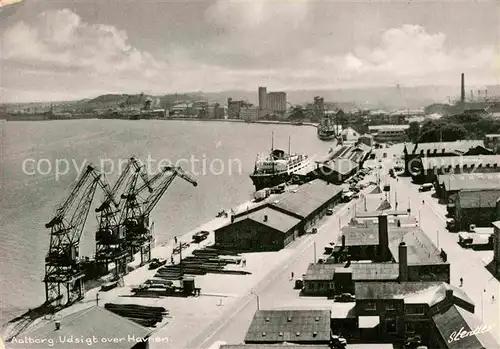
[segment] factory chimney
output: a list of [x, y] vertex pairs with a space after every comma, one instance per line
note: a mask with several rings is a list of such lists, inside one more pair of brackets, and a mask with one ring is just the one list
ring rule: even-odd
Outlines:
[[464, 103], [465, 101], [465, 86], [464, 73], [462, 73], [461, 76], [461, 103]]
[[487, 92], [488, 92], [486, 88], [485, 93], [485, 100], [488, 96]]
[[383, 261], [387, 261], [389, 256], [388, 247], [388, 218], [386, 214], [383, 214], [378, 216], [378, 225], [379, 247], [379, 253], [380, 257]]
[[404, 241], [399, 244], [398, 252], [399, 266], [399, 281], [408, 281], [408, 270], [407, 251], [407, 247]]
[[471, 101], [474, 101], [473, 95], [473, 91], [471, 88], [470, 92], [471, 96]]

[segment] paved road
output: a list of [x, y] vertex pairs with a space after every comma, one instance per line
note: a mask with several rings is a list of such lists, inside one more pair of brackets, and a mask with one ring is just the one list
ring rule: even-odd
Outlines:
[[223, 341], [227, 343], [242, 343], [257, 307], [261, 309], [270, 309], [287, 306], [298, 298], [298, 291], [294, 289], [294, 281], [290, 280], [292, 271], [296, 279], [306, 272], [309, 263], [313, 263], [315, 258], [321, 258], [325, 246], [331, 241], [336, 241], [339, 235], [339, 221], [341, 226], [345, 226], [352, 217], [354, 201], [349, 204], [338, 207], [334, 215], [325, 218], [316, 235], [307, 236], [293, 258], [272, 272], [254, 288], [254, 292], [241, 300], [234, 308], [228, 309], [227, 316], [211, 326], [187, 346], [191, 348], [208, 348], [217, 341]]
[[[450, 283], [459, 287], [461, 276], [464, 281], [463, 289], [476, 304], [475, 314], [486, 324], [496, 325], [497, 330], [495, 334], [499, 342], [500, 316], [499, 283], [484, 266], [493, 258], [493, 251], [476, 251], [469, 249], [464, 249], [457, 244], [458, 237], [456, 233], [451, 233], [446, 230], [446, 206], [438, 204], [437, 198], [432, 197], [432, 192], [419, 193], [417, 185], [411, 183], [410, 178], [399, 178], [399, 180], [392, 180], [391, 187], [394, 187], [401, 208], [407, 208], [410, 201], [412, 212], [418, 218], [422, 228], [432, 240], [436, 246], [445, 250], [451, 265], [450, 270]], [[392, 193], [393, 202], [396, 195]], [[495, 301], [492, 300], [492, 295], [495, 295]]]

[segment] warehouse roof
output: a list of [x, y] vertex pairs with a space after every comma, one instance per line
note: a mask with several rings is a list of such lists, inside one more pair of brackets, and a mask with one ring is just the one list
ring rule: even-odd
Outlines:
[[461, 349], [465, 348], [469, 349], [500, 348], [500, 345], [492, 335], [490, 331], [498, 331], [495, 327], [484, 332], [479, 330], [477, 334], [463, 337], [461, 336], [456, 340], [450, 341], [452, 334], [462, 329], [462, 332], [469, 332], [479, 328], [487, 327], [474, 315], [454, 305], [446, 311], [433, 316], [433, 320], [443, 340], [449, 349]]
[[407, 148], [410, 153], [417, 154], [422, 151], [425, 153], [429, 150], [432, 154], [436, 149], [436, 153], [454, 153], [456, 152], [461, 153], [465, 153], [473, 148], [480, 147], [484, 147], [484, 140], [475, 140], [465, 141], [461, 141], [449, 142], [420, 143], [416, 144], [409, 144]]
[[342, 228], [342, 234], [345, 238], [345, 246], [375, 246], [379, 244], [378, 227], [379, 226], [374, 225], [366, 227], [357, 227], [347, 226]]
[[329, 342], [330, 338], [330, 326], [331, 310], [258, 310], [255, 314], [245, 338], [245, 343], [252, 342], [315, 342], [322, 341]]
[[271, 206], [263, 206], [259, 210], [253, 211], [246, 215], [240, 215], [234, 220], [233, 224], [239, 222], [243, 221], [248, 219], [261, 224], [269, 227], [278, 231], [285, 233], [289, 231], [299, 224], [301, 220], [288, 214], [284, 213], [272, 208]]
[[404, 124], [406, 125], [376, 125], [368, 126], [369, 131], [380, 131], [378, 130], [390, 131], [394, 130], [394, 131], [398, 130], [402, 130], [403, 131], [409, 128], [409, 124]]
[[427, 170], [435, 168], [446, 168], [450, 167], [454, 169], [458, 166], [459, 168], [470, 167], [494, 167], [500, 165], [500, 155], [476, 155], [472, 156], [454, 156], [432, 157], [425, 157], [421, 158], [423, 170]]
[[398, 250], [400, 242], [404, 241], [407, 247], [407, 261], [408, 265], [417, 265], [422, 264], [426, 265], [433, 264], [445, 264], [441, 256], [441, 252], [434, 244], [425, 232], [419, 227], [401, 227], [399, 228], [389, 228], [389, 248], [394, 259], [399, 262]]
[[303, 279], [305, 281], [328, 280], [333, 280], [336, 265], [332, 264], [317, 264], [311, 263], [308, 267], [307, 271]]
[[[91, 338], [95, 337], [100, 342], [95, 346], [101, 349], [126, 349], [131, 348], [138, 343], [128, 341], [127, 338], [134, 337], [140, 339], [146, 338], [150, 335], [151, 331], [131, 321], [113, 313], [101, 307], [94, 306], [59, 319], [60, 326], [60, 330], [55, 330], [55, 322], [51, 322], [31, 332], [24, 334], [16, 341], [9, 343], [9, 348], [29, 349], [40, 348], [47, 349], [49, 341], [54, 344], [49, 346], [52, 348], [68, 349], [68, 343], [62, 342], [58, 338], [68, 338], [72, 336], [76, 338]], [[90, 347], [84, 340], [82, 343], [72, 343], [70, 348], [75, 349]], [[34, 340], [39, 339], [39, 343], [22, 343], [18, 341], [26, 337], [30, 338]], [[116, 343], [105, 340], [111, 338], [124, 338], [125, 340]]]
[[496, 203], [500, 196], [500, 189], [492, 189], [488, 190], [484, 189], [482, 190], [464, 190], [459, 192], [457, 196], [457, 204], [462, 208], [492, 208], [496, 207]]
[[312, 214], [317, 209], [328, 202], [332, 198], [342, 193], [343, 188], [326, 182], [320, 179], [316, 179], [308, 183], [301, 185], [296, 191], [283, 194], [281, 198], [271, 203], [270, 206], [274, 208], [288, 212], [299, 217], [305, 218]]
[[460, 299], [462, 303], [474, 308], [474, 302], [468, 297], [466, 293], [459, 288], [443, 282], [426, 281], [424, 282], [359, 282], [355, 284], [355, 293], [356, 299], [376, 300], [377, 299], [383, 300], [392, 299], [404, 299], [405, 304], [426, 304], [432, 307], [446, 299], [446, 290], [452, 290], [453, 300]]
[[344, 273], [352, 273], [352, 280], [356, 281], [367, 280], [396, 280], [399, 275], [399, 265], [396, 263], [353, 263], [348, 267], [342, 264], [310, 264], [308, 269], [304, 277], [304, 280], [309, 281], [314, 281], [333, 280], [335, 274]]
[[500, 187], [500, 173], [470, 173], [468, 174], [456, 174], [442, 175], [438, 176], [438, 183], [444, 186], [445, 191], [457, 191], [461, 190], [482, 189], [491, 189]]

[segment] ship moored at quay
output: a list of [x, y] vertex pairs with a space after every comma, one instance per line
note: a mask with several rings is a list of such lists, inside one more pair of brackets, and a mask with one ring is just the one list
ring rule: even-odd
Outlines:
[[274, 187], [293, 180], [299, 183], [301, 174], [306, 174], [312, 171], [312, 165], [309, 156], [305, 154], [295, 154], [291, 153], [291, 141], [289, 138], [289, 146], [288, 153], [280, 149], [274, 149], [274, 135], [273, 133], [271, 149], [270, 153], [264, 156], [260, 155], [257, 158], [255, 162], [254, 170], [250, 177], [257, 191], [266, 188]]

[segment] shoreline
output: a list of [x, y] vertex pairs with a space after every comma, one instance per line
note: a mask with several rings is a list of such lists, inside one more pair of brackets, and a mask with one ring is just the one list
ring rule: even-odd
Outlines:
[[76, 118], [58, 119], [31, 119], [0, 119], [1, 121], [10, 122], [29, 122], [64, 121], [87, 120], [110, 120], [133, 121], [145, 121], [154, 120], [171, 121], [169, 120], [178, 121], [189, 121], [212, 122], [246, 123], [253, 124], [268, 124], [283, 125], [304, 126], [308, 126], [317, 127], [318, 123], [308, 122], [303, 122], [300, 124], [295, 124], [290, 121], [264, 120], [260, 120], [248, 121], [241, 119], [207, 119], [191, 118], [173, 117], [159, 118], [137, 119], [115, 118], [84, 117], [78, 118], [77, 116]]
[[[179, 254], [174, 254], [173, 249], [180, 243], [186, 243], [190, 245], [182, 250], [182, 258], [192, 255], [192, 250], [201, 249], [209, 245], [213, 245], [215, 241], [214, 234], [215, 230], [229, 223], [231, 211], [237, 214], [272, 201], [278, 194], [272, 194], [263, 201], [254, 201], [254, 199], [250, 199], [230, 209], [223, 209], [229, 216], [215, 217], [206, 222], [199, 225], [195, 228], [175, 236], [159, 244], [152, 243], [151, 248], [151, 259], [156, 258], [163, 258], [167, 260], [166, 265], [172, 265], [170, 257], [174, 256], [174, 264], [179, 263]], [[87, 286], [84, 290], [84, 297], [80, 300], [55, 312], [54, 316], [59, 317], [66, 316], [86, 308], [92, 305], [98, 294], [103, 305], [105, 302], [106, 298], [114, 298], [114, 303], [118, 302], [117, 297], [112, 294], [124, 287], [118, 287], [106, 292], [101, 292], [101, 286], [108, 282], [114, 275], [112, 270], [107, 274], [102, 276], [98, 279], [89, 280]], [[6, 319], [1, 325], [0, 334], [2, 338], [9, 339], [13, 337], [17, 337], [32, 330], [49, 321], [52, 321], [52, 317], [41, 316], [32, 320], [28, 320], [28, 325], [25, 324], [26, 318], [22, 316], [32, 309], [24, 309], [10, 319]], [[148, 269], [149, 262], [140, 266], [140, 252], [134, 255], [134, 261], [128, 263], [129, 272], [122, 277], [126, 288], [141, 284], [147, 280], [153, 278], [156, 273], [157, 269], [151, 270]], [[205, 241], [198, 243], [192, 243], [192, 234], [204, 230], [211, 232]], [[232, 295], [218, 294], [207, 294], [202, 292], [202, 296], [228, 297], [232, 298]], [[287, 191], [294, 190], [297, 186], [294, 185], [287, 187]], [[130, 303], [138, 304], [141, 303], [140, 297]], [[208, 277], [212, 276], [217, 274], [207, 274]], [[164, 326], [163, 324], [159, 328], [155, 328], [155, 331]], [[16, 322], [10, 322], [15, 319], [19, 319]], [[177, 237], [177, 245], [174, 242]]]

